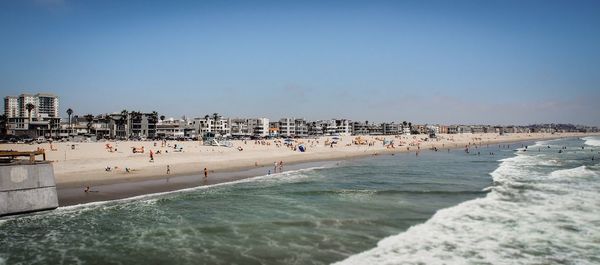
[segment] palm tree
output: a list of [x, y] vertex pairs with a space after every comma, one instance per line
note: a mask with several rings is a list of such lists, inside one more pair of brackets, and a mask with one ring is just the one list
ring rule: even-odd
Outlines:
[[[158, 112], [154, 111], [153, 111], [150, 116], [148, 122], [154, 126], [150, 127], [149, 125], [149, 131], [148, 133], [151, 138], [154, 138], [156, 134], [156, 125], [158, 121], [159, 117], [158, 116]], [[153, 128], [153, 132], [151, 136], [150, 134], [151, 128]]]
[[8, 119], [6, 115], [5, 114], [1, 114], [0, 117], [0, 129], [3, 129], [0, 131], [0, 135], [5, 135], [6, 133], [5, 129], [6, 127], [6, 123]]
[[73, 114], [73, 110], [70, 108], [69, 107], [66, 111], [67, 115], [68, 113], [69, 121], [69, 130], [70, 128], [69, 136], [72, 132], [72, 124], [71, 115]]
[[411, 133], [412, 135], [412, 123], [410, 122], [408, 122], [409, 130]]
[[218, 113], [213, 113], [213, 116], [212, 114], [214, 121], [213, 128], [215, 128], [214, 131], [216, 131], [217, 125], [220, 119], [220, 117]]
[[161, 121], [164, 121], [166, 117], [163, 115], [161, 115], [160, 118]]
[[35, 109], [35, 105], [31, 103], [27, 103], [26, 106], [26, 108], [28, 112], [29, 122], [31, 122], [31, 111]]
[[84, 116], [84, 117], [88, 123], [87, 122], [88, 133], [91, 133], [92, 124], [94, 119], [94, 116], [92, 114], [88, 114]]

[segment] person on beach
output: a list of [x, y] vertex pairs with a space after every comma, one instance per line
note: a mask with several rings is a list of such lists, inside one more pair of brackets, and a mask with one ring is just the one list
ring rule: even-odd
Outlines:
[[208, 174], [208, 172], [207, 168], [204, 168], [204, 178], [207, 178]]
[[170, 165], [167, 165], [166, 175], [167, 173], [167, 175], [170, 174]]
[[152, 150], [150, 150], [150, 162], [153, 162], [154, 160], [154, 154]]

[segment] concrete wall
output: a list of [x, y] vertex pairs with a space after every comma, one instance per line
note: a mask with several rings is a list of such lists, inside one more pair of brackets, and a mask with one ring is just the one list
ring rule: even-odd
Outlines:
[[38, 164], [0, 165], [0, 216], [10, 214], [58, 208], [58, 201], [55, 183], [53, 168], [51, 163], [42, 163]]

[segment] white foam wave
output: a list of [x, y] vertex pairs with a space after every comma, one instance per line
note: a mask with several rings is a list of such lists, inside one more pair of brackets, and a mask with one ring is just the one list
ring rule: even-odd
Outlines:
[[584, 140], [586, 145], [593, 146], [600, 146], [600, 137], [598, 136], [593, 137], [589, 136], [591, 137], [586, 137], [581, 139]]
[[550, 174], [551, 177], [560, 178], [572, 178], [591, 177], [598, 176], [598, 174], [591, 170], [587, 169], [587, 167], [585, 166], [581, 166], [576, 168], [559, 170], [555, 171]]
[[564, 140], [564, 138], [557, 138], [559, 139], [542, 140], [536, 141], [533, 146], [528, 146], [531, 148], [542, 147], [553, 146], [554, 144], [554, 142]]
[[[350, 257], [338, 264], [588, 264], [592, 264], [600, 248], [596, 243], [600, 240], [600, 233], [599, 220], [596, 213], [600, 210], [597, 194], [600, 190], [600, 181], [597, 173], [584, 166], [568, 169], [557, 170], [548, 174], [535, 171], [536, 166], [543, 158], [519, 153], [517, 156], [501, 160], [500, 166], [492, 173], [495, 183], [486, 197], [465, 202], [450, 208], [440, 210], [426, 222], [412, 227], [403, 233], [388, 237], [378, 242], [377, 247]], [[579, 182], [564, 182], [560, 179], [580, 177]], [[526, 182], [531, 180], [537, 181], [533, 184]], [[592, 177], [589, 180], [581, 177]]]

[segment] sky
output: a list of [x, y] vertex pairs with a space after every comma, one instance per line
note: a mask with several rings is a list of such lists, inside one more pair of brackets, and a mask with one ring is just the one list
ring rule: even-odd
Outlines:
[[0, 96], [42, 92], [54, 93], [60, 97], [61, 113], [70, 107], [78, 115], [118, 112], [122, 110], [155, 111], [168, 117], [197, 117], [216, 112], [228, 117], [266, 117], [272, 119], [287, 117], [314, 119], [344, 118], [363, 121], [410, 121], [414, 123], [473, 124], [527, 124], [552, 122], [600, 125], [600, 1], [529, 1], [525, 0], [423, 1], [171, 1], [0, 0]]

